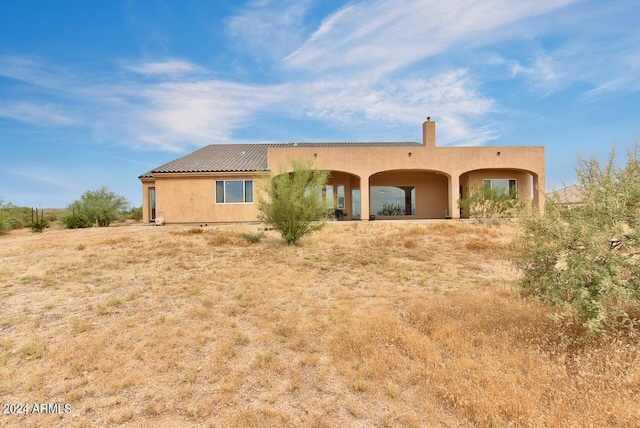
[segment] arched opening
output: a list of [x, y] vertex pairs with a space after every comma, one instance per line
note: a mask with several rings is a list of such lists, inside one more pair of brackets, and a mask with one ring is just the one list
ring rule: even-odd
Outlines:
[[329, 178], [325, 187], [320, 192], [328, 207], [335, 215], [336, 220], [357, 220], [361, 219], [361, 194], [360, 177], [354, 174], [342, 171], [330, 170]]
[[332, 170], [325, 190], [325, 197], [330, 208], [333, 209], [337, 220], [357, 220], [361, 219], [361, 195], [360, 176], [346, 172]]
[[[539, 207], [538, 175], [530, 171], [515, 169], [480, 169], [465, 172], [459, 176], [459, 198], [466, 198], [469, 194], [469, 190], [475, 185], [481, 185], [496, 189], [512, 195], [522, 203], [527, 210], [533, 207]], [[461, 218], [468, 218], [467, 214], [460, 211]]]
[[448, 176], [442, 172], [426, 170], [390, 170], [388, 171], [381, 171], [371, 176], [369, 180], [370, 210], [369, 214], [371, 219], [430, 219], [443, 218], [448, 215]]

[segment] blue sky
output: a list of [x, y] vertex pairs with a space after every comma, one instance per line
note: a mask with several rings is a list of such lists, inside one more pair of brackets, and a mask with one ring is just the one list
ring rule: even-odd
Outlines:
[[428, 115], [437, 122], [438, 145], [545, 145], [548, 188], [573, 183], [577, 155], [606, 159], [614, 144], [621, 153], [640, 138], [640, 1], [607, 1], [549, 0], [540, 2], [516, 0], [380, 0], [130, 1], [33, 0], [0, 2], [0, 196], [5, 202], [34, 207], [65, 207], [85, 191], [105, 185], [137, 206], [141, 205], [140, 174], [205, 145], [219, 143], [318, 141], [421, 141], [421, 124]]

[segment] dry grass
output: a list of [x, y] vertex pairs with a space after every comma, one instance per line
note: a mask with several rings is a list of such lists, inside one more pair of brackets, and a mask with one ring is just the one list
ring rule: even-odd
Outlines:
[[284, 246], [272, 231], [258, 243], [249, 244], [242, 234], [257, 232], [257, 226], [193, 227], [167, 226], [161, 228], [138, 226], [68, 231], [51, 229], [40, 235], [21, 231], [0, 237], [0, 390], [3, 403], [70, 403], [73, 412], [63, 415], [0, 415], [2, 426], [292, 426], [638, 426], [640, 422], [640, 385], [639, 344], [623, 337], [573, 346], [559, 339], [560, 332], [548, 319], [545, 308], [518, 300], [511, 291], [512, 267], [503, 259], [514, 232], [512, 228], [484, 228], [452, 221], [439, 223], [335, 222], [293, 247]]

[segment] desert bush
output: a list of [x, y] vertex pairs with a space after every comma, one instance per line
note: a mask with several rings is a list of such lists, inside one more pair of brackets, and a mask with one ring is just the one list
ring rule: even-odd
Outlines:
[[8, 215], [5, 209], [4, 208], [4, 203], [2, 199], [0, 199], [0, 233], [7, 233], [12, 229], [11, 225], [9, 221]]
[[50, 227], [49, 223], [48, 221], [44, 219], [44, 212], [40, 210], [40, 216], [39, 214], [39, 210], [35, 209], [35, 219], [31, 221], [30, 226], [32, 231], [36, 233], [41, 233], [45, 230], [43, 229]]
[[65, 227], [69, 229], [74, 229], [87, 228], [92, 227], [92, 223], [90, 219], [84, 214], [71, 214], [62, 218], [61, 220]]
[[220, 230], [214, 230], [216, 231], [210, 232], [211, 236], [207, 238], [208, 245], [217, 246], [230, 245], [239, 246], [247, 246], [246, 241], [242, 239], [242, 237], [240, 233], [236, 231]]
[[142, 207], [130, 207], [132, 208], [122, 211], [120, 214], [121, 219], [126, 220], [132, 220], [138, 222], [142, 220]]
[[49, 228], [50, 226], [48, 221], [44, 219], [40, 219], [35, 221], [30, 224], [30, 226], [33, 232], [37, 233], [41, 233], [43, 232], [45, 228]]
[[191, 227], [191, 228], [184, 230], [171, 231], [170, 233], [171, 235], [182, 236], [188, 236], [204, 234], [204, 229], [201, 227]]
[[464, 215], [475, 219], [481, 223], [490, 225], [495, 223], [497, 219], [504, 218], [511, 218], [515, 216], [519, 210], [519, 203], [516, 195], [513, 191], [506, 192], [498, 188], [493, 188], [482, 183], [469, 186], [467, 197], [458, 200], [458, 205], [462, 210]]
[[281, 233], [282, 237], [289, 245], [294, 244], [305, 235], [322, 228], [329, 215], [328, 207], [322, 193], [330, 176], [328, 171], [314, 169], [312, 164], [292, 161], [293, 173], [288, 173], [281, 167], [279, 174], [274, 177], [270, 177], [263, 182], [261, 196], [258, 201], [259, 211], [259, 219]]
[[0, 233], [7, 233], [11, 230], [12, 230], [11, 224], [9, 222], [6, 218], [4, 213], [0, 212]]
[[388, 203], [385, 202], [380, 210], [375, 214], [381, 216], [400, 216], [405, 214], [404, 209], [400, 204]]
[[242, 233], [242, 237], [249, 243], [259, 243], [265, 236], [266, 235], [262, 232], [258, 233]]
[[32, 209], [27, 207], [22, 207], [9, 203], [5, 204], [1, 198], [0, 200], [0, 232], [8, 232], [12, 230], [20, 229], [26, 226], [30, 226], [31, 222]]
[[545, 214], [523, 219], [524, 231], [516, 245], [515, 263], [522, 273], [519, 283], [523, 294], [551, 303], [559, 308], [558, 319], [566, 324], [578, 327], [579, 331], [589, 334], [605, 333], [623, 326], [635, 328], [640, 322], [640, 245], [638, 231], [640, 220], [640, 163], [631, 152], [624, 168], [616, 167], [613, 152], [606, 165], [601, 166], [596, 159], [579, 159], [577, 178], [583, 191], [583, 202], [581, 206], [572, 208], [553, 201], [548, 201]]
[[71, 212], [85, 214], [92, 222], [101, 227], [106, 227], [110, 225], [112, 221], [116, 220], [121, 212], [126, 211], [129, 207], [128, 201], [122, 196], [117, 195], [113, 192], [109, 191], [107, 187], [104, 186], [95, 191], [89, 190], [82, 194], [80, 199], [73, 202], [68, 208]]

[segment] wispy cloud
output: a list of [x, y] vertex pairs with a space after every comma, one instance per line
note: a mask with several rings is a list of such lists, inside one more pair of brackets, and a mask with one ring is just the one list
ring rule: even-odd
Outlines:
[[629, 40], [610, 45], [606, 47], [598, 44], [592, 44], [591, 48], [585, 47], [585, 54], [589, 53], [591, 60], [590, 67], [585, 64], [586, 68], [575, 72], [580, 72], [584, 79], [592, 83], [595, 87], [585, 93], [585, 98], [593, 100], [603, 97], [615, 96], [622, 93], [628, 93], [632, 91], [640, 91], [640, 31], [636, 30], [635, 40]]
[[21, 122], [43, 126], [68, 126], [77, 123], [73, 118], [60, 112], [60, 106], [49, 104], [38, 104], [20, 101], [18, 102], [10, 102], [0, 105], [0, 117], [17, 120]]
[[551, 94], [561, 89], [570, 84], [572, 79], [568, 79], [568, 71], [555, 59], [550, 55], [543, 52], [536, 52], [533, 59], [529, 63], [525, 63], [521, 60], [513, 59], [508, 59], [501, 57], [492, 57], [487, 61], [490, 65], [503, 68], [507, 71], [502, 76], [503, 79], [523, 79], [526, 83], [530, 91], [543, 97]]
[[525, 18], [542, 14], [571, 3], [576, 0], [561, 0], [542, 2], [530, 2], [495, 0], [472, 2], [457, 0], [445, 2], [434, 0], [404, 0], [392, 2], [377, 0], [358, 3], [344, 8], [326, 19], [313, 36], [286, 59], [291, 67], [307, 69], [320, 72], [344, 68], [364, 68], [374, 73], [389, 72], [443, 52], [460, 43], [478, 43], [478, 39], [484, 37], [491, 39], [490, 31]]
[[303, 39], [303, 20], [312, 0], [253, 0], [248, 3], [238, 13], [227, 20], [226, 25], [226, 31], [230, 39], [237, 49], [244, 53], [260, 59], [274, 59], [279, 60], [298, 47]]
[[194, 141], [201, 143], [222, 143], [229, 142], [233, 131], [244, 124], [256, 110], [264, 109], [278, 100], [278, 95], [272, 88], [237, 84], [229, 82], [212, 80], [204, 80], [196, 82], [165, 83], [145, 88], [140, 95], [143, 101], [142, 105], [135, 107], [137, 117], [143, 120], [146, 129], [137, 136], [142, 140], [157, 145], [167, 142], [178, 147]]
[[[640, 28], [635, 23], [639, 11], [637, 1], [619, 1], [604, 5], [598, 2], [580, 2], [578, 6], [561, 9], [555, 13], [532, 19], [516, 26], [515, 31], [521, 38], [517, 49], [510, 50], [499, 43], [488, 46], [495, 51], [503, 47], [501, 54], [489, 58], [491, 63], [505, 68], [510, 78], [523, 80], [530, 91], [543, 96], [556, 93], [576, 84], [588, 88], [583, 95], [583, 99], [592, 101], [604, 97], [611, 97], [640, 90]], [[522, 34], [528, 35], [527, 40], [522, 40]]]
[[310, 116], [340, 123], [367, 122], [381, 122], [389, 124], [415, 125], [422, 122], [431, 111], [442, 122], [443, 136], [440, 143], [466, 143], [477, 144], [481, 139], [483, 143], [494, 137], [490, 132], [483, 132], [481, 138], [476, 137], [472, 128], [464, 124], [466, 118], [480, 117], [492, 111], [494, 107], [494, 101], [481, 95], [466, 69], [448, 71], [433, 76], [429, 79], [413, 78], [406, 78], [396, 81], [385, 80], [365, 81], [358, 79], [339, 81], [332, 80], [309, 83], [295, 90], [305, 94], [305, 98], [293, 103], [301, 111]]
[[118, 157], [113, 157], [113, 159], [119, 162], [123, 162], [146, 167], [151, 168], [156, 166], [156, 164], [152, 162], [144, 162], [137, 160], [128, 158]]
[[[457, 49], [482, 50], [506, 78], [522, 81], [533, 91], [543, 95], [558, 91], [575, 82], [588, 82], [593, 89], [586, 95], [592, 97], [640, 88], [639, 30], [612, 46], [571, 30], [575, 23], [558, 33], [570, 11], [559, 12], [578, 0], [559, 0], [544, 2], [525, 2], [517, 0], [487, 0], [482, 2], [421, 0], [376, 0], [353, 2], [326, 17], [316, 29], [310, 30], [305, 16], [314, 5], [311, 0], [293, 1], [253, 0], [226, 21], [225, 32], [236, 48], [241, 49], [267, 70], [281, 72], [281, 80], [270, 84], [248, 84], [232, 78], [224, 80], [201, 64], [165, 55], [162, 60], [116, 62], [116, 67], [97, 76], [89, 70], [61, 66], [43, 59], [17, 56], [0, 57], [0, 75], [17, 83], [4, 95], [0, 113], [2, 117], [45, 126], [73, 126], [86, 128], [97, 141], [180, 152], [206, 143], [237, 142], [235, 135], [257, 115], [303, 120], [310, 117], [328, 123], [343, 125], [377, 122], [394, 126], [420, 123], [428, 114], [439, 120], [439, 143], [482, 144], [495, 138], [499, 132], [489, 117], [501, 107], [483, 91], [483, 84], [472, 59], [456, 57]], [[526, 53], [507, 45], [519, 23], [528, 21]], [[561, 41], [549, 48], [537, 39], [551, 28]], [[35, 100], [41, 94], [51, 101], [41, 103], [17, 101], [26, 92]], [[594, 16], [572, 17], [581, 24], [595, 20]], [[545, 19], [550, 12], [556, 12], [553, 19]], [[588, 64], [597, 60], [598, 70]], [[597, 35], [605, 34], [607, 29], [599, 29]], [[615, 71], [602, 66], [609, 63]], [[427, 61], [437, 56], [441, 61]]]
[[53, 174], [50, 170], [34, 171], [30, 170], [18, 171], [20, 170], [5, 169], [5, 171], [17, 176], [25, 178], [30, 180], [55, 186], [61, 188], [73, 188], [75, 184], [54, 178], [52, 178], [60, 174]]
[[[43, 61], [22, 61], [18, 58], [5, 59], [5, 64], [16, 60], [27, 76], [41, 76], [44, 81], [52, 82], [47, 89], [47, 95], [57, 97], [61, 104], [74, 104], [74, 116], [63, 114], [51, 105], [39, 105], [10, 101], [0, 109], [0, 116], [39, 125], [77, 125], [91, 130], [94, 138], [113, 143], [141, 147], [151, 147], [171, 151], [181, 151], [190, 147], [211, 143], [229, 142], [232, 132], [248, 120], [252, 113], [278, 101], [278, 87], [262, 87], [212, 79], [204, 73], [196, 78], [190, 76], [184, 80], [161, 74], [166, 72], [201, 71], [201, 67], [185, 62], [155, 63], [140, 63], [135, 70], [158, 76], [150, 81], [137, 79], [135, 74], [123, 79], [121, 73], [114, 71], [111, 76], [103, 75], [99, 84], [82, 78], [47, 79], [47, 64]], [[131, 71], [131, 65], [124, 68]]]
[[141, 63], [128, 65], [126, 68], [136, 73], [147, 76], [163, 76], [176, 77], [203, 71], [204, 70], [200, 67], [185, 61], [175, 60], [166, 60], [168, 61], [148, 62], [143, 62]]

